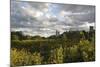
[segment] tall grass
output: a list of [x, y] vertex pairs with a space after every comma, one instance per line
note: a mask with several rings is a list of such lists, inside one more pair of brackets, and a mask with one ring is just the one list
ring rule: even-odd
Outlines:
[[33, 65], [46, 64], [57, 64], [62, 63], [77, 62], [94, 61], [95, 59], [95, 47], [94, 43], [91, 42], [87, 40], [80, 40], [80, 42], [74, 45], [68, 46], [68, 43], [66, 42], [62, 42], [62, 44], [59, 43], [61, 42], [58, 43], [54, 41], [12, 41], [11, 56], [11, 65], [12, 67], [19, 66]]

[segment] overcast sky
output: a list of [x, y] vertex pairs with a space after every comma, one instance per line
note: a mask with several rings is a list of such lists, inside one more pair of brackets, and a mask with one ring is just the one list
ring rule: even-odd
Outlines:
[[49, 3], [33, 2], [27, 2], [11, 1], [11, 31], [23, 31], [24, 34], [34, 35], [38, 35], [47, 37], [51, 35], [54, 35], [56, 30], [57, 30], [61, 33], [65, 32], [66, 31], [75, 29], [80, 30], [89, 30], [89, 26], [94, 26], [95, 24], [95, 6], [83, 5], [79, 5], [65, 4], [61, 4]]

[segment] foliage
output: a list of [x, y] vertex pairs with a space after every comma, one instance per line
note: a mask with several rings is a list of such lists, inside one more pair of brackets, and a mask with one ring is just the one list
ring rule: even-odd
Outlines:
[[94, 61], [95, 59], [95, 47], [94, 43], [92, 43], [87, 40], [82, 40], [81, 42], [80, 40], [79, 47], [80, 51], [82, 52], [82, 56], [84, 61]]
[[[11, 34], [11, 40], [12, 38], [11, 43], [11, 65], [12, 67], [17, 66], [33, 65], [42, 64], [54, 64], [74, 62], [80, 62], [95, 61], [95, 40], [94, 31], [93, 33], [89, 32], [81, 31], [68, 31], [70, 32], [65, 32], [62, 34], [58, 36], [53, 35], [47, 38], [42, 37], [38, 36], [33, 36], [35, 37], [29, 36], [27, 36], [27, 37], [20, 34], [20, 37], [18, 32], [16, 32]], [[91, 35], [91, 36], [89, 35], [90, 33]]]
[[51, 53], [49, 59], [49, 63], [63, 63], [64, 56], [63, 55], [63, 49], [61, 45], [60, 47], [56, 48], [53, 50], [51, 50]]
[[36, 52], [32, 53], [28, 52], [24, 49], [20, 50], [20, 51], [16, 49], [12, 49], [11, 52], [11, 66], [14, 66], [12, 67], [16, 66], [20, 66], [31, 65], [35, 65], [33, 64], [37, 65], [35, 64], [41, 64], [42, 59], [40, 53]]

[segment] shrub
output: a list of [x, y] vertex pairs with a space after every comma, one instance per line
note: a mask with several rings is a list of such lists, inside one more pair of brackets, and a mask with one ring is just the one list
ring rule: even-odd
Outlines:
[[12, 49], [11, 52], [11, 66], [14, 66], [12, 67], [16, 66], [20, 66], [31, 65], [36, 64], [34, 65], [39, 64], [41, 64], [42, 60], [40, 54], [41, 53], [36, 52], [32, 54], [33, 53], [28, 52], [24, 49], [20, 50], [20, 51], [16, 49]]

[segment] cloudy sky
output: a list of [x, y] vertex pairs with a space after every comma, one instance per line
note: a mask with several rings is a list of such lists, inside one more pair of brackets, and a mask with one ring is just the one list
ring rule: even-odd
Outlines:
[[35, 2], [23, 2], [15, 1], [11, 1], [11, 31], [23, 31], [24, 34], [32, 35], [35, 36], [33, 35], [38, 35], [47, 37], [51, 35], [54, 35], [56, 30], [57, 30], [61, 33], [62, 33], [69, 30], [89, 30], [89, 26], [94, 26], [95, 24], [95, 6], [85, 5], [80, 5], [64, 4], [49, 3]]

